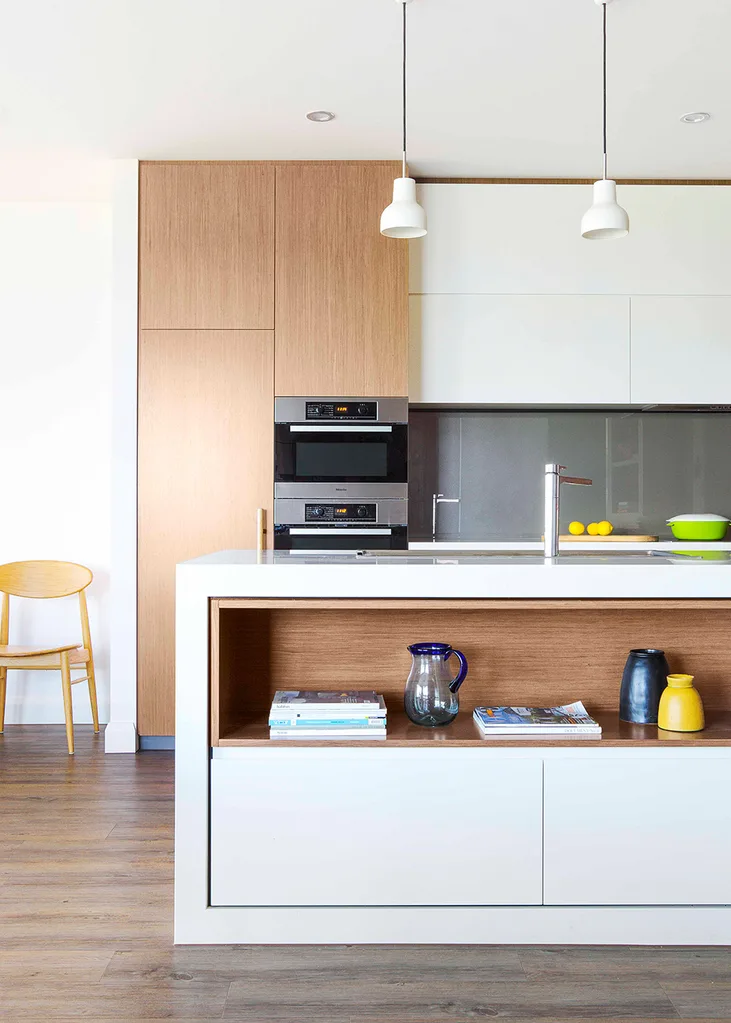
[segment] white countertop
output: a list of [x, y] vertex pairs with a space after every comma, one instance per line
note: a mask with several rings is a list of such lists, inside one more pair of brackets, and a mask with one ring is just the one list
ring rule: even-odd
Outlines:
[[199, 595], [219, 597], [482, 598], [731, 598], [731, 560], [700, 560], [638, 554], [628, 556], [613, 552], [546, 560], [540, 555], [449, 556], [417, 552], [362, 558], [348, 552], [324, 554], [233, 550], [216, 552], [178, 565], [178, 590], [188, 586]]

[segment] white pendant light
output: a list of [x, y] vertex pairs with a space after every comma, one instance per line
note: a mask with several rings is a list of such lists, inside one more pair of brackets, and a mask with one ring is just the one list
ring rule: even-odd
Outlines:
[[607, 178], [607, 35], [606, 31], [607, 5], [613, 0], [595, 0], [595, 3], [602, 6], [603, 24], [603, 178], [595, 182], [593, 188], [593, 204], [582, 218], [581, 231], [583, 237], [592, 240], [599, 240], [626, 236], [629, 231], [629, 215], [617, 202], [616, 181]]
[[407, 239], [422, 237], [427, 234], [425, 210], [417, 202], [415, 180], [407, 175], [406, 153], [407, 149], [407, 84], [406, 61], [407, 23], [406, 5], [412, 0], [396, 0], [402, 7], [402, 156], [402, 176], [394, 181], [392, 203], [383, 211], [380, 222], [380, 232], [387, 237]]

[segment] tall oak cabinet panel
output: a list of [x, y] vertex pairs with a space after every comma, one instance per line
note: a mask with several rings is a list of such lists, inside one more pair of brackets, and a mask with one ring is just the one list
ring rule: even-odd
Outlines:
[[140, 239], [139, 320], [141, 329], [272, 329], [274, 324], [274, 166], [263, 162], [142, 163], [140, 169]]
[[139, 423], [138, 604], [138, 727], [141, 735], [171, 735], [174, 731], [174, 622], [176, 562], [216, 550], [256, 547], [256, 508], [271, 506], [272, 443], [273, 336], [271, 331], [144, 331], [140, 351]]
[[295, 162], [276, 165], [276, 294], [275, 311], [276, 341], [275, 389], [276, 395], [369, 396], [402, 396], [408, 393], [408, 242], [384, 238], [379, 231], [380, 214], [390, 200], [394, 177], [400, 173], [400, 163], [376, 162]]
[[274, 378], [274, 165], [262, 163], [141, 164], [140, 189], [140, 306], [138, 428], [138, 729], [141, 736], [174, 734], [174, 610], [175, 564], [180, 561], [219, 549], [256, 547], [256, 508], [272, 509], [273, 386]]

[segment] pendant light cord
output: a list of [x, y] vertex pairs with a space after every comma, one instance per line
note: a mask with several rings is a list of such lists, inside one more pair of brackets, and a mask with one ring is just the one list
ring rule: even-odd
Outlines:
[[607, 180], [607, 2], [602, 3], [603, 15], [603, 179]]
[[402, 177], [407, 177], [406, 160], [407, 138], [407, 66], [406, 62], [407, 58], [407, 0], [402, 0], [402, 108], [403, 112], [402, 131]]

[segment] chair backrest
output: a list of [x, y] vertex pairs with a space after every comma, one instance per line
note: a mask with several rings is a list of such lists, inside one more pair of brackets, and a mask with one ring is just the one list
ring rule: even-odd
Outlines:
[[37, 560], [8, 563], [0, 566], [0, 592], [15, 596], [35, 598], [56, 598], [70, 595], [80, 592], [90, 584], [93, 578], [92, 572], [84, 566], [74, 563], [49, 560]]

